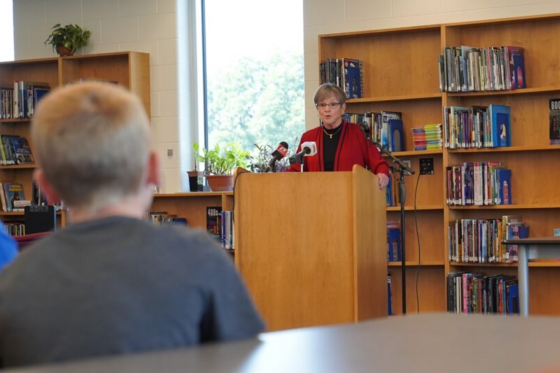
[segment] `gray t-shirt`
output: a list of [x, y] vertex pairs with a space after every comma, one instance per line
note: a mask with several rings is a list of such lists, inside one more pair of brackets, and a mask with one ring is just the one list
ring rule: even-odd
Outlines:
[[157, 227], [141, 220], [123, 217], [111, 217], [99, 220], [72, 225], [48, 237], [25, 250], [14, 263], [0, 274], [0, 366], [13, 366], [44, 363], [105, 355], [174, 348], [195, 345], [203, 342], [232, 340], [253, 337], [265, 328], [230, 258], [213, 239], [203, 231], [174, 226]]

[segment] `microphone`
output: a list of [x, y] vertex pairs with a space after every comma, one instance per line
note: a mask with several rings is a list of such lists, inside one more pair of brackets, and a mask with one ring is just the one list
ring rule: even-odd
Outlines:
[[274, 152], [271, 154], [272, 158], [269, 163], [269, 166], [272, 172], [276, 172], [276, 163], [287, 155], [288, 151], [288, 144], [282, 140]]
[[308, 156], [312, 156], [316, 154], [317, 154], [317, 147], [315, 142], [309, 141], [310, 142], [306, 142], [302, 143], [301, 148], [302, 149], [300, 153], [297, 154], [299, 155]]
[[302, 164], [303, 162], [303, 157], [306, 156], [312, 156], [317, 154], [317, 147], [315, 142], [309, 141], [311, 142], [305, 142], [301, 144], [301, 151], [291, 157], [290, 158], [290, 164]]

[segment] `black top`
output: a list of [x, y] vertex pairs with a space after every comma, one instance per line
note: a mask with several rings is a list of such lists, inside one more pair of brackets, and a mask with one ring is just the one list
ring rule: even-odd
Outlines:
[[337, 149], [343, 124], [342, 122], [339, 126], [334, 129], [328, 129], [323, 126], [323, 142], [324, 146], [323, 149], [324, 167], [324, 171], [334, 171], [335, 159]]

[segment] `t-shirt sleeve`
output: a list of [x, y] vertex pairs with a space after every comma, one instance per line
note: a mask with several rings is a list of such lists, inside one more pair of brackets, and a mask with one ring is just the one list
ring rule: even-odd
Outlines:
[[255, 336], [264, 330], [265, 326], [240, 276], [233, 265], [227, 262], [230, 258], [223, 258], [225, 263], [220, 263], [219, 268], [212, 280], [209, 284], [211, 288], [205, 311], [202, 319], [200, 332], [201, 342], [236, 340], [250, 338]]
[[15, 259], [18, 253], [17, 244], [13, 238], [7, 234], [5, 230], [3, 225], [0, 225], [0, 272], [4, 266], [8, 264]]

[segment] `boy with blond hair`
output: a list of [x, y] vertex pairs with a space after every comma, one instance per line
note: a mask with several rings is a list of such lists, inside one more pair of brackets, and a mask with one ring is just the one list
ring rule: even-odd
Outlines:
[[61, 361], [88, 357], [184, 347], [204, 342], [251, 338], [264, 329], [264, 325], [231, 261], [209, 235], [202, 231], [173, 226], [157, 227], [143, 220], [152, 202], [152, 192], [160, 181], [160, 163], [156, 152], [151, 150], [148, 119], [139, 99], [124, 89], [110, 83], [88, 82], [56, 89], [43, 99], [32, 122], [32, 138], [39, 167], [35, 172], [35, 178], [51, 204], [62, 200], [68, 209], [69, 226], [30, 246], [15, 262], [0, 274], [0, 365], [13, 366]]

